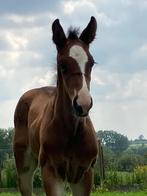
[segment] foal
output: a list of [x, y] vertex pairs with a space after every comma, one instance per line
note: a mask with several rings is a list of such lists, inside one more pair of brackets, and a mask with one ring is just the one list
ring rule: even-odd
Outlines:
[[61, 196], [64, 189], [64, 182], [69, 182], [73, 195], [74, 196], [89, 196], [92, 188], [92, 169], [96, 160], [98, 148], [95, 132], [91, 121], [88, 115], [89, 111], [92, 106], [92, 99], [89, 91], [90, 87], [91, 71], [94, 61], [92, 56], [89, 51], [89, 44], [94, 40], [97, 26], [95, 18], [91, 16], [91, 20], [79, 37], [78, 32], [74, 29], [70, 29], [67, 38], [57, 18], [52, 24], [53, 40], [57, 49], [57, 87], [45, 87], [31, 90], [25, 93], [20, 99], [16, 108], [14, 117], [15, 131], [13, 145], [14, 153], [18, 175], [20, 192], [22, 196], [32, 196], [32, 176], [38, 164], [40, 164], [45, 192], [47, 196]]

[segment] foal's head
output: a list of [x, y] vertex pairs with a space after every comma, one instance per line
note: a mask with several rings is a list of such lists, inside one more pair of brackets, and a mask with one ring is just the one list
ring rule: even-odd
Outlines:
[[58, 19], [55, 20], [52, 26], [53, 36], [53, 40], [56, 45], [58, 53], [57, 56], [57, 62], [58, 76], [60, 76], [65, 90], [70, 99], [71, 100], [74, 111], [77, 116], [87, 116], [89, 111], [92, 106], [92, 99], [89, 90], [90, 88], [91, 72], [94, 61], [92, 56], [89, 51], [89, 44], [94, 40], [96, 32], [97, 25], [95, 17], [91, 17], [91, 19], [89, 23], [85, 29], [83, 31], [79, 37], [78, 35], [78, 31], [75, 29], [69, 29], [68, 36], [67, 38], [66, 36], [61, 25], [60, 24]]

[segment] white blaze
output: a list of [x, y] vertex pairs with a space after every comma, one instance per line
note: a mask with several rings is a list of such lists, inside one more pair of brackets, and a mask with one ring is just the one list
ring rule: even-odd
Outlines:
[[84, 73], [85, 75], [85, 68], [86, 64], [88, 61], [88, 57], [85, 51], [82, 47], [78, 45], [75, 45], [71, 47], [69, 52], [69, 56], [76, 60], [76, 61], [80, 68], [83, 78], [83, 85], [78, 94], [78, 101], [77, 99], [78, 104], [82, 106], [82, 105], [85, 106], [90, 104], [91, 102], [91, 96], [90, 96], [86, 81], [85, 77]]
[[86, 53], [82, 47], [78, 45], [75, 45], [70, 48], [69, 56], [70, 56], [74, 59], [75, 59], [78, 64], [80, 68], [82, 73], [84, 74], [85, 72], [85, 66], [88, 60], [87, 54]]

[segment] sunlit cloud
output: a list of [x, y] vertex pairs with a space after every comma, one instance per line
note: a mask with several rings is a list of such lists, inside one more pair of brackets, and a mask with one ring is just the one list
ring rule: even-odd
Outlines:
[[21, 37], [17, 36], [14, 34], [10, 32], [7, 32], [6, 35], [6, 39], [8, 42], [12, 47], [12, 49], [17, 50], [25, 49], [28, 43], [28, 41], [25, 37]]
[[25, 86], [21, 89], [22, 93], [24, 93], [24, 92], [34, 88], [38, 88], [44, 86], [49, 86], [47, 85], [55, 86], [56, 84], [56, 74], [55, 70], [51, 69], [53, 70], [49, 70], [46, 74], [45, 72], [45, 75], [41, 77], [42, 76], [37, 76], [37, 75], [32, 78], [31, 81], [28, 81]]

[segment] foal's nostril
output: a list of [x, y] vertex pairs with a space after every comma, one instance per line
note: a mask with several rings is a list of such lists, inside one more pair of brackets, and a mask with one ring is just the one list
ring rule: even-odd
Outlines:
[[78, 105], [77, 101], [78, 97], [76, 96], [73, 101], [73, 105], [77, 115], [80, 115], [78, 116], [82, 115], [83, 111], [82, 107], [79, 105]]
[[77, 108], [77, 112], [80, 116], [81, 115], [83, 114], [83, 110], [81, 106], [78, 105]]
[[93, 102], [92, 98], [90, 98], [89, 103], [90, 104], [84, 104], [86, 105], [79, 104], [79, 98], [80, 97], [76, 96], [73, 101], [73, 105], [74, 111], [77, 116], [79, 116], [83, 117], [88, 115], [90, 109], [92, 108]]

